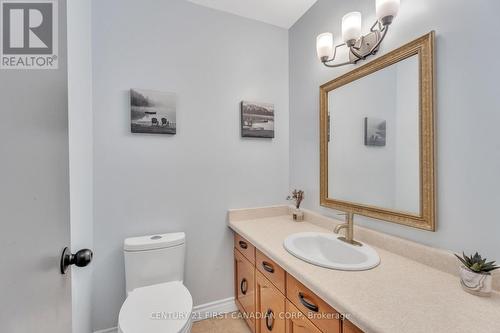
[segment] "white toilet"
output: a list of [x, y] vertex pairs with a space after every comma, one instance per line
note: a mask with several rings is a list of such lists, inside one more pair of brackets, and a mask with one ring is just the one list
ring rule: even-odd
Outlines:
[[124, 241], [124, 253], [125, 261], [127, 298], [123, 304], [119, 314], [118, 333], [187, 333], [191, 331], [193, 303], [191, 294], [183, 284], [185, 252], [185, 233], [171, 233], [159, 235], [129, 238]]

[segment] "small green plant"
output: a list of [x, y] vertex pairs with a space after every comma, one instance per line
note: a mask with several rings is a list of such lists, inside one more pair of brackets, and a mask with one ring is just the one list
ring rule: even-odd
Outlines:
[[496, 265], [496, 261], [487, 262], [486, 258], [483, 259], [477, 252], [474, 255], [468, 256], [463, 253], [463, 256], [461, 257], [456, 254], [455, 255], [464, 265], [466, 267], [472, 271], [477, 273], [484, 274], [490, 274], [492, 271], [500, 268], [500, 266]]

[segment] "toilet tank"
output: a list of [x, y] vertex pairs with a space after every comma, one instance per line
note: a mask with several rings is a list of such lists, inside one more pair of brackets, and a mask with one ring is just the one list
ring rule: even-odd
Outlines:
[[185, 251], [185, 234], [182, 232], [178, 233], [161, 234], [124, 239], [124, 252], [127, 294], [137, 288], [163, 283], [175, 281], [183, 281], [184, 273]]

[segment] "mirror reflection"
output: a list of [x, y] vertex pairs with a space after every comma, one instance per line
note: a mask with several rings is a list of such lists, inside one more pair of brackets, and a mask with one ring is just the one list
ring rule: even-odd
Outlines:
[[328, 198], [384, 208], [419, 215], [421, 210], [420, 167], [420, 128], [419, 124], [420, 96], [419, 59], [417, 55], [410, 57], [328, 92], [329, 131], [328, 140]]

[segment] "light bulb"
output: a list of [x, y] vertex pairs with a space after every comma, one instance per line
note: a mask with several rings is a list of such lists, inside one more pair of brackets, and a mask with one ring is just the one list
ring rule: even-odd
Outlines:
[[392, 23], [392, 19], [397, 16], [400, 6], [400, 0], [376, 0], [376, 15], [382, 24], [386, 25]]
[[330, 60], [333, 55], [333, 34], [331, 33], [323, 33], [319, 35], [318, 34], [316, 44], [318, 57], [321, 61]]
[[347, 43], [351, 47], [355, 42], [357, 40], [361, 37], [361, 26], [362, 16], [360, 12], [351, 12], [347, 14], [342, 18], [342, 35], [343, 41]]

